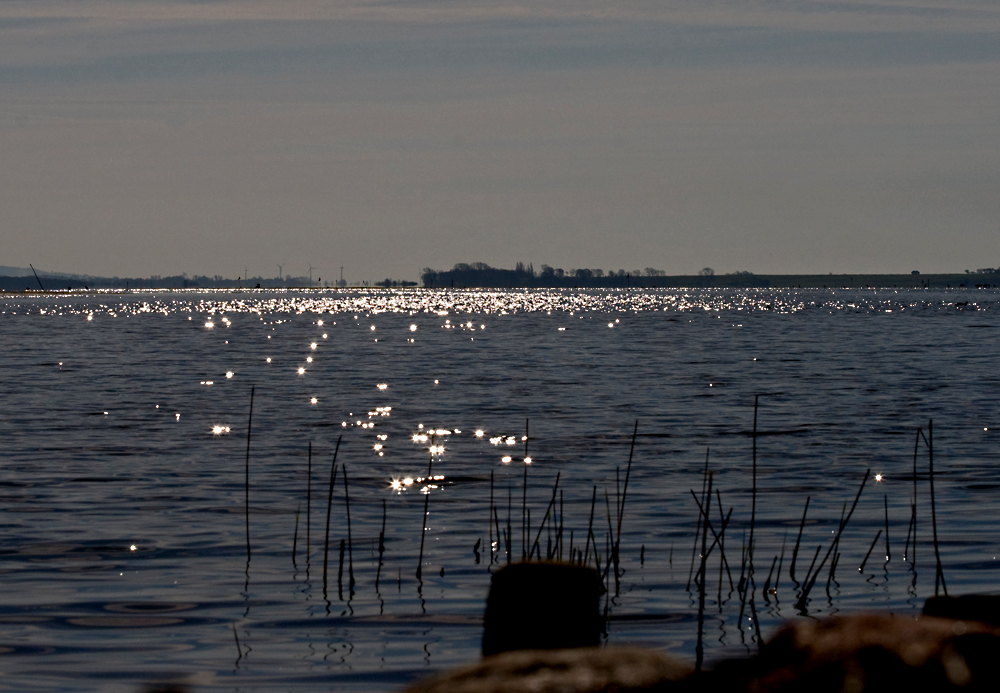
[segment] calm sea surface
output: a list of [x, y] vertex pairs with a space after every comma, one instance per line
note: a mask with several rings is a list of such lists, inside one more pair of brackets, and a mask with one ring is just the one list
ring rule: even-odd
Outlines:
[[[1000, 307], [996, 291], [334, 291], [305, 292], [156, 292], [0, 298], [0, 689], [137, 691], [152, 681], [182, 681], [193, 691], [393, 690], [418, 677], [477, 658], [490, 571], [509, 559], [495, 532], [510, 523], [513, 559], [520, 559], [528, 510], [533, 544], [558, 473], [564, 557], [583, 547], [596, 486], [594, 536], [603, 562], [636, 421], [638, 428], [622, 523], [620, 585], [609, 573], [608, 643], [639, 643], [693, 657], [697, 633], [697, 587], [688, 588], [698, 510], [689, 490], [701, 493], [706, 454], [716, 490], [713, 521], [733, 507], [724, 547], [736, 582], [751, 515], [754, 399], [758, 394], [754, 620], [713, 551], [709, 558], [705, 635], [708, 660], [751, 651], [787, 618], [873, 608], [914, 615], [936, 588], [927, 443], [917, 446], [917, 544], [904, 553], [913, 502], [915, 441], [933, 419], [934, 485], [941, 562], [949, 594], [995, 590], [1000, 571]], [[827, 562], [803, 606], [788, 570], [807, 497], [810, 501], [795, 572], [800, 584], [820, 544], [819, 564], [868, 470], [868, 481], [842, 538], [833, 580]], [[338, 440], [338, 476], [330, 505], [328, 554], [324, 549], [331, 465]], [[251, 389], [255, 387], [249, 448], [249, 515], [245, 514], [245, 470]], [[428, 502], [421, 582], [416, 578], [424, 504]], [[551, 522], [539, 534], [539, 548], [548, 550]], [[863, 573], [858, 569], [881, 529]], [[385, 511], [382, 567], [378, 549]]]

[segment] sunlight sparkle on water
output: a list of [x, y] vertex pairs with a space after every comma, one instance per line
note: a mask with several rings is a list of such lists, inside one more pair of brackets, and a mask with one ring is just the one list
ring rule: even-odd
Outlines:
[[297, 371], [299, 375], [301, 375], [305, 374], [306, 371], [304, 367], [299, 367]]
[[227, 371], [225, 375], [226, 379], [230, 379], [234, 376], [234, 372], [230, 371]]
[[530, 456], [526, 456], [523, 460], [525, 464], [531, 464], [533, 460], [532, 459]]
[[475, 431], [475, 436], [480, 438], [484, 436], [484, 431], [480, 429]]
[[874, 477], [876, 481], [876, 482], [880, 482], [883, 480], [883, 476], [881, 473], [877, 473]]
[[502, 462], [506, 464], [506, 463], [510, 463], [512, 458], [509, 456], [503, 456], [501, 459]]
[[318, 403], [318, 399], [317, 397], [313, 397], [310, 399], [310, 403], [314, 405]]
[[380, 383], [376, 385], [379, 390], [386, 390], [388, 386], [387, 383]]

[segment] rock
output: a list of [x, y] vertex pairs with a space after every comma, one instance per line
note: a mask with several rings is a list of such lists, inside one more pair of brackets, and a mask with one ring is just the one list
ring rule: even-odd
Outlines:
[[956, 597], [931, 597], [926, 600], [923, 610], [924, 616], [933, 616], [956, 619], [977, 621], [1000, 627], [1000, 596], [990, 595], [964, 595]]
[[930, 617], [913, 618], [879, 614], [831, 617], [818, 622], [805, 620], [793, 622], [782, 628], [757, 657], [720, 663], [713, 671], [698, 677], [696, 690], [743, 691], [757, 693], [857, 693], [878, 691], [931, 692], [997, 690], [997, 678], [994, 664], [1000, 657], [1000, 630], [982, 623]]
[[493, 577], [486, 608], [482, 651], [485, 656], [520, 649], [555, 649], [597, 646], [601, 640], [602, 624], [599, 602], [603, 589], [599, 574], [592, 568], [558, 562], [513, 563], [499, 570]]
[[477, 663], [439, 676], [407, 689], [407, 693], [583, 693], [667, 690], [672, 683], [685, 680], [693, 670], [689, 664], [658, 651], [632, 647], [591, 647], [554, 650], [521, 650], [485, 657]]

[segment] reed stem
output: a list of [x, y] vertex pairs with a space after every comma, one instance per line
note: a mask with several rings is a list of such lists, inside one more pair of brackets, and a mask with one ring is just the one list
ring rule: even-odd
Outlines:
[[876, 535], [868, 551], [859, 568], [859, 573], [863, 573], [864, 568], [870, 555], [883, 531], [880, 529]]
[[791, 579], [798, 585], [795, 575], [795, 568], [805, 521], [811, 497], [807, 496], [807, 500], [804, 509], [796, 541], [794, 548], [790, 565], [790, 570], [789, 574]]
[[251, 554], [250, 532], [249, 525], [249, 463], [252, 423], [252, 417], [255, 388], [256, 387], [252, 386], [248, 422], [247, 439], [245, 463], [245, 513], [246, 535], [247, 568], [248, 570]]
[[935, 596], [938, 596], [939, 583], [944, 592], [944, 596], [948, 596], [940, 555], [939, 544], [936, 520], [936, 510], [934, 486], [933, 453], [933, 421], [930, 420], [928, 426], [929, 469], [933, 535], [936, 564], [935, 587]]
[[324, 599], [327, 595], [328, 559], [330, 522], [332, 506], [332, 499], [336, 478], [337, 462], [336, 462], [342, 437], [339, 435], [332, 462], [332, 466], [329, 486], [327, 510], [324, 545], [323, 584]]
[[[704, 516], [702, 524], [701, 541], [701, 563], [699, 571], [700, 580], [698, 579], [699, 593], [698, 627], [696, 651], [696, 662], [695, 671], [700, 673], [704, 657], [703, 638], [704, 614], [707, 570], [706, 572], [707, 552], [707, 534], [710, 521], [707, 513], [710, 506], [707, 502], [701, 509]], [[710, 502], [714, 472], [709, 472], [707, 486], [707, 498]]]
[[[422, 570], [423, 556], [427, 518], [429, 510], [430, 489], [428, 488], [425, 497], [425, 502], [421, 522], [421, 538], [416, 576], [418, 581], [422, 582]], [[428, 486], [432, 475], [433, 453], [430, 453], [429, 458], [427, 477]], [[432, 436], [432, 447], [434, 447], [433, 442], [434, 440]]]
[[347, 542], [349, 565], [349, 594], [353, 596], [355, 581], [353, 571], [353, 556], [350, 508], [348, 481], [346, 464], [341, 467], [343, 475], [345, 488], [345, 500], [348, 536]]

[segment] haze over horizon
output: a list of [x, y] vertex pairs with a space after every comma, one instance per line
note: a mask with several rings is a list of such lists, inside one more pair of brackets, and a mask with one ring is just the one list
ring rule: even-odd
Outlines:
[[459, 262], [613, 268], [657, 267], [672, 275], [747, 270], [759, 273], [935, 273], [1000, 266], [1000, 5], [987, 1], [735, 0], [607, 3], [584, 0], [364, 2], [360, 0], [145, 0], [16, 0], [0, 4], [0, 135], [1, 263], [105, 277], [196, 274], [229, 276], [286, 274], [336, 279], [343, 264], [346, 279], [417, 278], [422, 267], [447, 269]]

